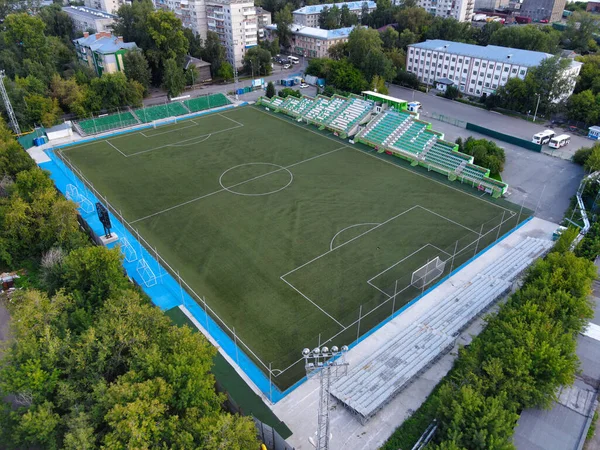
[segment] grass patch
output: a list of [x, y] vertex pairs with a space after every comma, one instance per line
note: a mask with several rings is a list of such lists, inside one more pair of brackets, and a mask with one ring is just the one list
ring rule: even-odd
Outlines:
[[[250, 388], [221, 354], [218, 352], [213, 361], [213, 366], [212, 371], [218, 383], [226, 392], [243, 414], [248, 415], [252, 415], [264, 423], [273, 427], [286, 440], [292, 433], [285, 423], [279, 420], [256, 393]], [[176, 326], [188, 326], [195, 332], [199, 331], [185, 314], [177, 307], [164, 312]]]

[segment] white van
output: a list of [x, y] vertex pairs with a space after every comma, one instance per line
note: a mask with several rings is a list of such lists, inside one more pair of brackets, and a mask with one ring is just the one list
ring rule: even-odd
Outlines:
[[555, 136], [555, 132], [551, 130], [545, 130], [542, 132], [540, 132], [534, 135], [532, 139], [532, 142], [538, 144], [543, 145], [549, 142]]
[[558, 148], [563, 147], [569, 144], [570, 142], [570, 136], [565, 134], [557, 136], [551, 139], [549, 143], [549, 146], [553, 148]]
[[295, 65], [295, 64], [299, 64], [300, 62], [299, 58], [298, 58], [294, 56], [288, 56], [287, 58], [291, 63]]

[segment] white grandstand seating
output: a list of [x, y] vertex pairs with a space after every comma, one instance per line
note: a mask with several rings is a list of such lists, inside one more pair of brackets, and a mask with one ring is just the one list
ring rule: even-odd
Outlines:
[[429, 367], [448, 350], [454, 345], [454, 340], [468, 324], [498, 298], [508, 291], [513, 280], [531, 263], [551, 248], [553, 242], [528, 237], [493, 263], [439, 304], [427, 312], [353, 369], [349, 375], [334, 382], [331, 389], [331, 394], [357, 415], [360, 421], [364, 423]]

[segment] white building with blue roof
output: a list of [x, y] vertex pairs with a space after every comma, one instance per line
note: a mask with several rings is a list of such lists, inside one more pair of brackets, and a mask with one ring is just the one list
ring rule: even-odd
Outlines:
[[[545, 59], [555, 55], [547, 53], [491, 45], [481, 46], [442, 40], [428, 40], [408, 46], [406, 66], [407, 71], [414, 73], [423, 84], [435, 85], [436, 80], [446, 78], [453, 81], [454, 85], [464, 94], [475, 96], [494, 93], [497, 88], [505, 85], [510, 78], [516, 77], [524, 79], [530, 69], [539, 65]], [[570, 84], [570, 91], [567, 96], [571, 95], [582, 65], [582, 62], [572, 61], [570, 66], [565, 70], [564, 76], [565, 82]]]
[[293, 11], [293, 20], [295, 24], [319, 28], [319, 18], [320, 14], [325, 7], [330, 9], [335, 6], [341, 9], [344, 5], [347, 5], [351, 13], [355, 14], [360, 18], [362, 17], [363, 5], [366, 3], [369, 13], [373, 12], [377, 7], [376, 2], [372, 1], [355, 1], [351, 2], [344, 2], [327, 4], [313, 5], [303, 7], [297, 10]]
[[[296, 55], [313, 58], [314, 57], [328, 57], [328, 51], [331, 46], [343, 42], [347, 42], [349, 35], [355, 27], [348, 27], [330, 30], [304, 26], [293, 23], [290, 27], [292, 35], [291, 38], [291, 51]], [[267, 39], [272, 40], [276, 37], [277, 24], [273, 24], [266, 27]]]
[[85, 31], [83, 37], [73, 40], [78, 58], [81, 63], [86, 64], [95, 70], [99, 77], [104, 73], [114, 73], [120, 71], [124, 71], [124, 63], [123, 58], [125, 53], [132, 50], [137, 50], [138, 48], [134, 42], [128, 43], [123, 42], [123, 38], [119, 36], [114, 36], [107, 31], [91, 34]]

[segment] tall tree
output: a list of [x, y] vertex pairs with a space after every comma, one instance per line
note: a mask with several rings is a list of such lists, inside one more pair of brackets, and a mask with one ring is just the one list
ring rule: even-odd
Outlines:
[[597, 45], [594, 40], [594, 35], [598, 33], [599, 29], [597, 18], [593, 14], [581, 11], [577, 11], [570, 16], [567, 21], [567, 27], [564, 33], [563, 40], [567, 46], [567, 47], [576, 51], [585, 53], [589, 51], [591, 46], [592, 47], [597, 50]]
[[167, 60], [173, 59], [182, 66], [184, 57], [188, 52], [189, 43], [184, 34], [181, 22], [174, 13], [169, 11], [158, 10], [150, 13], [147, 20], [147, 32], [151, 40], [151, 46], [146, 52], [146, 56], [153, 69], [153, 76], [158, 79], [164, 78], [163, 73]]
[[255, 76], [268, 75], [271, 73], [271, 53], [259, 47], [254, 47], [249, 49], [244, 56], [243, 61], [244, 69], [246, 73], [251, 74]]
[[493, 33], [489, 40], [489, 44], [507, 47], [544, 52], [553, 54], [557, 52], [560, 39], [560, 32], [550, 27], [545, 27], [541, 28], [533, 25], [523, 25], [514, 27], [503, 27]]
[[138, 51], [129, 51], [124, 56], [124, 71], [127, 79], [139, 82], [144, 87], [144, 95], [147, 94], [151, 79], [151, 72], [147, 61], [142, 52]]
[[274, 14], [274, 22], [277, 26], [277, 37], [279, 38], [279, 42], [282, 47], [287, 48], [290, 46], [291, 31], [290, 27], [293, 22], [292, 9], [288, 3], [284, 8]]
[[174, 58], [171, 58], [166, 61], [164, 66], [163, 87], [167, 92], [170, 97], [176, 97], [185, 89], [185, 76], [183, 70]]
[[225, 60], [225, 50], [221, 44], [219, 36], [216, 32], [210, 31], [208, 30], [203, 53], [203, 58], [207, 61], [211, 63], [211, 71], [213, 76], [217, 76], [222, 64]]

